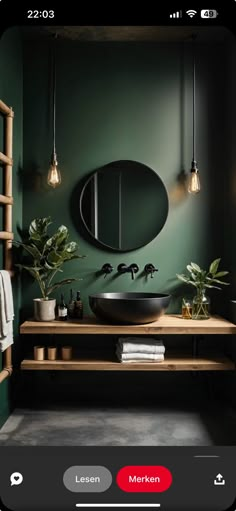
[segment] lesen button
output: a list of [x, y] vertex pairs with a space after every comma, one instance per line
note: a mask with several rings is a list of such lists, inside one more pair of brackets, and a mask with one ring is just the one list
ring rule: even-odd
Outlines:
[[64, 474], [63, 479], [64, 484], [67, 489], [72, 492], [77, 492], [98, 493], [106, 491], [110, 487], [112, 483], [112, 476], [110, 472], [106, 467], [100, 466], [73, 466], [68, 468]]
[[172, 475], [170, 471], [166, 468], [162, 466], [126, 466], [119, 471], [117, 475], [117, 483], [120, 489], [126, 492], [163, 492], [169, 489], [172, 483]]

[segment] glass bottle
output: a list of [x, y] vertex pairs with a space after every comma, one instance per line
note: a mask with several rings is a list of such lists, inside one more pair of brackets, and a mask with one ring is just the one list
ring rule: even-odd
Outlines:
[[81, 291], [77, 291], [77, 297], [75, 303], [75, 317], [78, 319], [83, 319], [83, 303], [81, 299], [80, 292]]
[[64, 295], [62, 293], [61, 295], [61, 299], [60, 303], [58, 307], [58, 319], [62, 321], [66, 321], [67, 319], [67, 315], [68, 313], [66, 304], [64, 299]]
[[68, 306], [68, 314], [69, 318], [72, 318], [72, 320], [75, 316], [75, 302], [73, 294], [73, 290], [71, 288], [70, 293], [70, 300]]
[[192, 319], [192, 301], [187, 298], [183, 298], [182, 301], [182, 318], [185, 319]]
[[192, 308], [192, 319], [199, 320], [209, 319], [210, 317], [210, 301], [209, 297], [205, 295], [206, 291], [204, 287], [203, 289], [198, 289], [197, 291], [197, 295], [193, 297]]

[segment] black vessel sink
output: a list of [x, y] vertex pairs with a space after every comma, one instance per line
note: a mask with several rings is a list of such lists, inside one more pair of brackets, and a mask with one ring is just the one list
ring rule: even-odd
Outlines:
[[90, 307], [97, 318], [113, 323], [122, 324], [141, 324], [150, 323], [158, 319], [162, 315], [164, 314], [170, 302], [171, 295], [166, 294], [129, 292], [127, 293], [101, 293], [90, 295], [89, 300]]

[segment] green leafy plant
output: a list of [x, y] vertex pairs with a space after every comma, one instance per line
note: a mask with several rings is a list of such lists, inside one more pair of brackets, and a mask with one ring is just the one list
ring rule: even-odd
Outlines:
[[31, 259], [31, 264], [17, 264], [18, 267], [27, 271], [38, 283], [43, 299], [47, 300], [52, 292], [65, 285], [77, 280], [76, 278], [68, 278], [55, 282], [54, 279], [57, 273], [63, 272], [62, 267], [65, 263], [74, 259], [80, 258], [85, 256], [78, 255], [78, 247], [77, 243], [73, 241], [69, 241], [69, 235], [67, 227], [62, 225], [50, 236], [48, 232], [48, 228], [52, 223], [51, 217], [37, 218], [30, 223], [27, 239], [23, 242], [14, 240], [14, 244], [23, 249]]
[[205, 270], [201, 269], [197, 264], [192, 262], [187, 266], [188, 274], [177, 274], [178, 279], [197, 288], [198, 294], [202, 294], [205, 290], [205, 288], [215, 288], [221, 290], [221, 286], [220, 288], [219, 285], [229, 285], [229, 283], [220, 280], [230, 272], [226, 271], [218, 271], [219, 265], [222, 258], [218, 258], [211, 263], [209, 269]]

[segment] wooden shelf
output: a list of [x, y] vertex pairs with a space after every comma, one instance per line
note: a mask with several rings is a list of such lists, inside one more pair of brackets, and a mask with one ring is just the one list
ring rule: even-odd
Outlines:
[[56, 320], [51, 322], [38, 322], [33, 320], [25, 321], [20, 327], [20, 334], [102, 334], [113, 335], [117, 334], [122, 335], [134, 335], [143, 334], [147, 335], [168, 334], [178, 334], [189, 335], [202, 334], [206, 335], [211, 334], [236, 334], [236, 325], [220, 317], [212, 317], [207, 320], [186, 320], [177, 315], [163, 315], [160, 319], [152, 323], [137, 325], [113, 325], [100, 322], [93, 317], [78, 321], [72, 320], [64, 322]]
[[[185, 335], [210, 334], [232, 334], [236, 333], [236, 325], [220, 317], [212, 317], [207, 320], [184, 320], [181, 316], [175, 315], [164, 315], [159, 320], [149, 324], [139, 325], [115, 325], [99, 322], [95, 317], [87, 318], [81, 321], [74, 320], [63, 322], [56, 320], [52, 322], [37, 322], [33, 320], [26, 321], [20, 326], [20, 334], [54, 334], [58, 335], [63, 334], [79, 334], [134, 335], [148, 335], [181, 334]], [[229, 371], [235, 370], [235, 363], [228, 358], [222, 355], [210, 354], [195, 358], [190, 355], [176, 354], [168, 354], [163, 362], [153, 363], [148, 362], [120, 363], [112, 353], [104, 353], [100, 352], [82, 356], [70, 361], [61, 361], [63, 360], [50, 361], [46, 360], [41, 362], [30, 359], [26, 359], [21, 362], [21, 370], [30, 370], [45, 371], [49, 370], [58, 371], [139, 371]]]
[[190, 356], [168, 356], [163, 362], [153, 363], [154, 362], [148, 363], [141, 362], [133, 363], [121, 363], [110, 355], [104, 355], [98, 359], [91, 359], [87, 358], [76, 359], [69, 361], [55, 360], [57, 361], [36, 361], [32, 359], [26, 359], [21, 362], [21, 370], [39, 370], [43, 371], [48, 370], [54, 370], [73, 371], [77, 370], [82, 371], [86, 371], [90, 370], [97, 371], [216, 371], [235, 370], [235, 363], [223, 356], [216, 357], [212, 355], [197, 358], [193, 358]]

